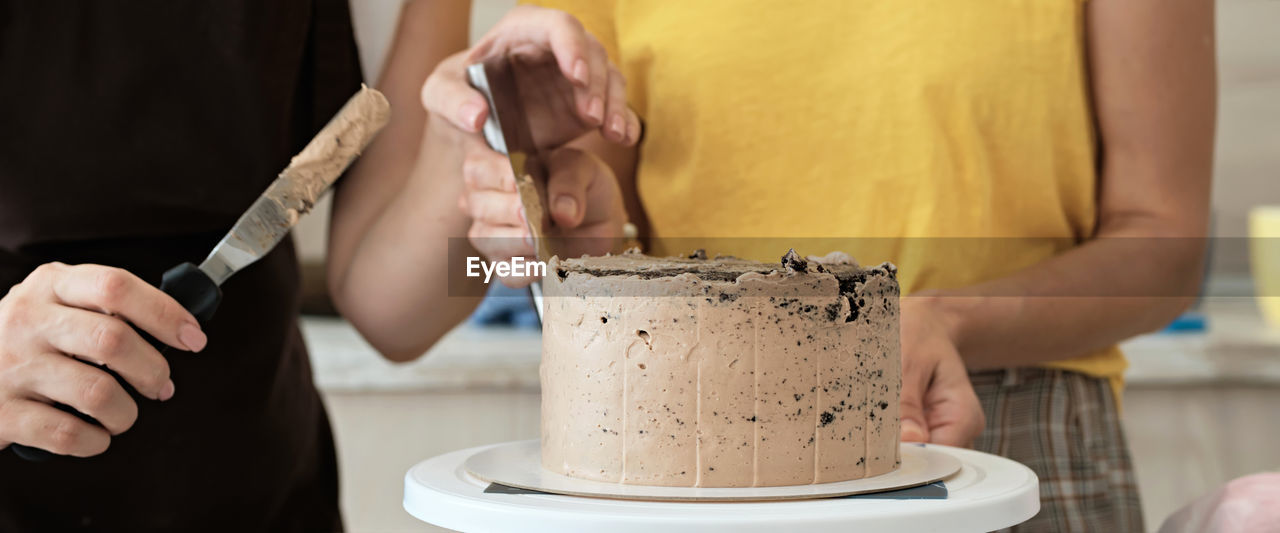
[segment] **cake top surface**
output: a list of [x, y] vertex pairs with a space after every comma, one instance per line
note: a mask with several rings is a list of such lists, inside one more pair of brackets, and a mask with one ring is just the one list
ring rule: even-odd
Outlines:
[[659, 258], [645, 255], [633, 250], [618, 255], [588, 256], [558, 260], [556, 271], [562, 278], [574, 272], [597, 277], [637, 277], [643, 279], [664, 278], [690, 274], [707, 281], [734, 281], [746, 274], [769, 274], [775, 272], [792, 274], [829, 273], [840, 279], [864, 278], [867, 274], [883, 274], [896, 279], [896, 268], [888, 262], [873, 268], [862, 268], [846, 254], [835, 252], [823, 257], [802, 258], [793, 248], [781, 257], [779, 262], [760, 262], [729, 256], [708, 257], [704, 250], [698, 250], [685, 256]]

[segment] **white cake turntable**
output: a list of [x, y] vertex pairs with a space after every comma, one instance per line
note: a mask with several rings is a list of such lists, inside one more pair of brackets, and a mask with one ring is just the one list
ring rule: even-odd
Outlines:
[[890, 474], [845, 482], [784, 487], [720, 488], [656, 487], [599, 482], [570, 478], [541, 469], [537, 440], [504, 443], [456, 451], [423, 461], [410, 469], [405, 476], [404, 508], [413, 516], [438, 526], [461, 531], [605, 531], [612, 533], [651, 531], [746, 532], [803, 529], [807, 532], [836, 531], [991, 531], [1021, 523], [1039, 511], [1038, 479], [1030, 469], [1014, 461], [981, 452], [938, 445], [902, 444], [902, 466]]

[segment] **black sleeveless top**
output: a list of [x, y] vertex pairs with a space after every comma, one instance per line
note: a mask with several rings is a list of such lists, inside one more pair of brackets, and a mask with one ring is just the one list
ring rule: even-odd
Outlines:
[[[125, 2], [70, 0], [0, 0], [0, 295], [44, 262], [95, 263], [122, 267], [156, 284], [166, 268], [184, 261], [199, 262], [288, 161], [359, 86], [360, 72], [346, 0], [133, 0]], [[276, 251], [226, 282], [223, 303], [206, 330], [210, 341], [204, 353], [168, 352], [177, 394], [167, 403], [139, 399], [139, 419], [131, 430], [113, 439], [108, 452], [89, 459], [59, 458], [43, 463], [26, 463], [7, 450], [0, 451], [0, 531], [332, 531], [340, 529], [335, 452], [328, 421], [312, 380], [305, 347], [298, 332], [298, 272], [292, 244], [287, 239]]]

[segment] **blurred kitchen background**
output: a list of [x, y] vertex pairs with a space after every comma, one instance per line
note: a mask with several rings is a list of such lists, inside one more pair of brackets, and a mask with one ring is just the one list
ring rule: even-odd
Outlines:
[[[1280, 425], [1275, 413], [1280, 404], [1280, 326], [1265, 327], [1256, 303], [1248, 244], [1250, 210], [1261, 205], [1280, 206], [1280, 43], [1275, 32], [1280, 26], [1280, 0], [1218, 0], [1219, 111], [1216, 171], [1213, 196], [1215, 234], [1206, 296], [1196, 315], [1181, 323], [1182, 331], [1151, 334], [1128, 342], [1123, 346], [1131, 362], [1123, 411], [1144, 501], [1147, 526], [1154, 530], [1169, 513], [1189, 500], [1230, 479], [1253, 472], [1280, 469]], [[304, 329], [313, 358], [316, 377], [331, 412], [340, 455], [343, 505], [349, 532], [436, 531], [402, 512], [402, 475], [412, 464], [434, 455], [466, 447], [538, 436], [538, 362], [540, 350], [537, 329], [467, 324], [451, 334], [426, 357], [404, 366], [384, 362], [344, 321], [322, 314], [328, 306], [322, 277], [328, 215], [327, 199], [316, 216], [306, 217], [295, 232], [304, 262], [308, 309], [317, 314], [304, 318]], [[366, 78], [376, 81], [403, 0], [351, 0]], [[514, 0], [475, 0], [471, 35], [474, 40], [514, 5]], [[1280, 276], [1280, 265], [1272, 264], [1271, 276]]]

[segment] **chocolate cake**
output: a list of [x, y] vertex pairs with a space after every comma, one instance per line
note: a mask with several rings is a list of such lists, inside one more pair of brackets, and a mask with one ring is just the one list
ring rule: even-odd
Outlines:
[[546, 279], [542, 367], [542, 463], [546, 469], [574, 477], [627, 484], [705, 487], [781, 486], [842, 481], [887, 473], [898, 467], [900, 362], [896, 268], [888, 263], [865, 269], [841, 254], [818, 260], [804, 260], [792, 250], [777, 264], [695, 253], [687, 257], [655, 258], [636, 253], [549, 261]]

